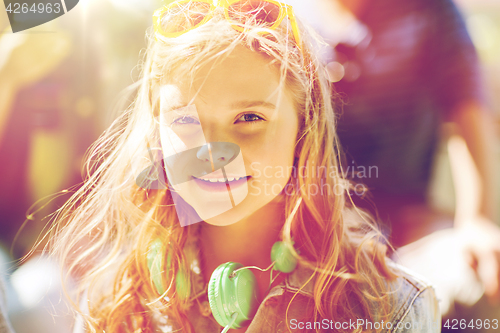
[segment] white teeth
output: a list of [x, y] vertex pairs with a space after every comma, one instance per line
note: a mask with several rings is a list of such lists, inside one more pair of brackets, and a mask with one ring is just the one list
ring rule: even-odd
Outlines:
[[[214, 178], [209, 179], [197, 178], [197, 179], [208, 182], [215, 183], [219, 182], [220, 183], [224, 183], [227, 181], [224, 178], [220, 179], [212, 179]], [[228, 177], [227, 180], [230, 181], [240, 180], [241, 179], [246, 178], [246, 176], [242, 177]]]

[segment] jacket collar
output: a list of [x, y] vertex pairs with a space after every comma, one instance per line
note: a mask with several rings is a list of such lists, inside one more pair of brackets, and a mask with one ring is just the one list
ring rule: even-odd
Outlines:
[[289, 290], [300, 293], [307, 296], [313, 297], [314, 293], [314, 285], [316, 278], [314, 275], [314, 271], [304, 266], [299, 263], [294, 271], [287, 276], [283, 283], [285, 287]]

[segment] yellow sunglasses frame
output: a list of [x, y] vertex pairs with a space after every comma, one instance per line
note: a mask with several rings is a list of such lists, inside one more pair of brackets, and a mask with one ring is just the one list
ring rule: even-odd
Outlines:
[[[198, 0], [194, 1], [190, 0], [180, 0], [169, 4], [155, 11], [153, 15], [153, 23], [155, 32], [167, 38], [175, 38], [204, 24], [212, 17], [212, 14], [217, 7], [223, 7], [226, 19], [230, 22], [234, 21], [229, 16], [229, 7], [233, 4], [244, 0]], [[200, 2], [210, 4], [210, 9], [206, 16], [196, 25], [188, 29], [182, 31], [170, 33], [165, 32], [161, 27], [161, 18], [164, 13], [175, 6], [191, 2]], [[261, 2], [265, 2], [277, 5], [280, 10], [279, 15], [276, 21], [269, 29], [275, 30], [282, 22], [285, 17], [289, 17], [295, 41], [300, 50], [302, 50], [302, 43], [297, 22], [291, 5], [286, 4], [273, 0], [260, 0]], [[241, 32], [245, 32], [245, 28], [237, 25], [233, 24], [234, 29]]]

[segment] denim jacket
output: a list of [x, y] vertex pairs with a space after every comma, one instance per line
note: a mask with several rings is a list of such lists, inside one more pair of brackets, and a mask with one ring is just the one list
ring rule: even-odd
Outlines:
[[[441, 331], [441, 317], [437, 300], [434, 290], [430, 284], [420, 277], [399, 265], [389, 261], [389, 265], [399, 270], [401, 276], [390, 284], [390, 290], [396, 293], [392, 317], [390, 321], [369, 322], [361, 319], [341, 322], [337, 322], [333, 320], [321, 319], [314, 322], [312, 318], [305, 317], [306, 310], [314, 306], [313, 295], [313, 282], [304, 285], [310, 276], [310, 271], [300, 266], [293, 272], [279, 285], [271, 289], [260, 305], [255, 316], [247, 328], [246, 333], [267, 333], [290, 332], [287, 328], [287, 323], [292, 332], [315, 332], [315, 327], [320, 332], [345, 331], [352, 331], [357, 328], [364, 332], [372, 329], [383, 328], [382, 332], [421, 332], [432, 333]], [[206, 295], [204, 295], [194, 302], [187, 314], [189, 320], [197, 333], [220, 333], [223, 328], [215, 320], [210, 312]], [[157, 323], [160, 332], [176, 332], [180, 328], [168, 323], [168, 319], [163, 317]], [[298, 291], [288, 310], [288, 316], [285, 315], [290, 301]]]

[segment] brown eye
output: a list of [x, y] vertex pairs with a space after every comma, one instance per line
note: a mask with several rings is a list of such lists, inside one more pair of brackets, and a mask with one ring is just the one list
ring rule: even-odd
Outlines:
[[261, 117], [255, 114], [251, 113], [248, 113], [241, 116], [241, 117], [237, 119], [237, 122], [253, 122], [261, 121], [265, 120]]

